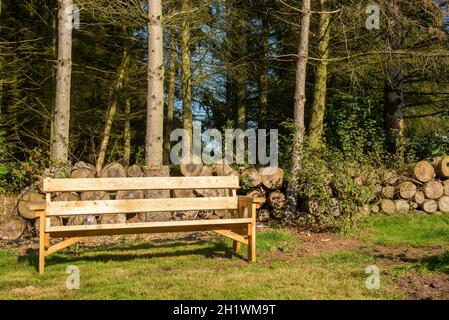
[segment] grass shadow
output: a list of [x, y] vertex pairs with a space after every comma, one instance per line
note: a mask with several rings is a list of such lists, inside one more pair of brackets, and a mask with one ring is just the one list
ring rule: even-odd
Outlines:
[[421, 268], [419, 269], [423, 269], [427, 271], [435, 272], [439, 272], [447, 274], [449, 274], [449, 252], [445, 252], [444, 254], [423, 258], [421, 262]]
[[[94, 261], [98, 262], [123, 261], [127, 261], [135, 259], [151, 259], [177, 257], [184, 256], [201, 255], [207, 258], [232, 258], [235, 254], [230, 246], [226, 242], [222, 241], [207, 242], [210, 246], [201, 248], [189, 249], [184, 247], [190, 245], [204, 245], [206, 241], [199, 240], [199, 241], [187, 244], [179, 240], [173, 241], [168, 240], [158, 244], [147, 243], [131, 244], [124, 246], [114, 244], [96, 247], [87, 247], [83, 248], [78, 252], [71, 252], [69, 248], [60, 252], [64, 254], [56, 254], [46, 258], [46, 266], [69, 263]], [[26, 253], [18, 257], [18, 262], [28, 264], [38, 270], [38, 251], [35, 249], [28, 249]], [[143, 253], [126, 253], [126, 251], [152, 250], [161, 248], [183, 248], [179, 250], [170, 251]], [[99, 253], [94, 255], [85, 255], [86, 252], [92, 253], [96, 251]], [[117, 252], [123, 252], [116, 254], [106, 253], [102, 251]]]

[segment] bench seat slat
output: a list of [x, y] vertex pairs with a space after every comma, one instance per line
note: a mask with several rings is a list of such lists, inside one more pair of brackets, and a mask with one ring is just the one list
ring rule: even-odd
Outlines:
[[205, 198], [175, 198], [155, 199], [111, 200], [81, 201], [71, 201], [49, 202], [47, 209], [47, 216], [62, 216], [85, 215], [108, 214], [130, 213], [153, 212], [195, 211], [198, 210], [236, 210], [238, 207], [238, 197], [219, 197]]
[[250, 218], [240, 218], [236, 219], [207, 220], [176, 221], [158, 222], [131, 223], [123, 224], [110, 224], [88, 225], [60, 226], [46, 227], [45, 232], [66, 232], [83, 231], [104, 230], [127, 229], [166, 228], [175, 228], [203, 226], [216, 226], [216, 229], [220, 229], [223, 226], [241, 225], [250, 224], [253, 220]]
[[230, 176], [218, 176], [214, 177], [155, 177], [133, 178], [91, 178], [69, 179], [44, 179], [43, 191], [46, 193], [52, 192], [107, 191], [121, 191], [144, 190], [174, 190], [197, 189], [235, 189], [239, 188], [239, 181], [238, 177]]

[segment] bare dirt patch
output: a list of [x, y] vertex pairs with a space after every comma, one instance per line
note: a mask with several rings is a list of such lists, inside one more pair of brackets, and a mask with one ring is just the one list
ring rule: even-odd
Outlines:
[[411, 299], [416, 300], [449, 300], [449, 276], [445, 274], [429, 274], [423, 275], [415, 272], [411, 272], [406, 276], [398, 279], [397, 283], [398, 287], [398, 291], [406, 295]]

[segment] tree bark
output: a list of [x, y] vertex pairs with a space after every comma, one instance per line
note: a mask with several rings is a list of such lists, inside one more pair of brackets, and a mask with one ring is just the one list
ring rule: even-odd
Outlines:
[[234, 0], [234, 13], [237, 17], [237, 19], [234, 23], [234, 36], [232, 40], [236, 42], [233, 47], [237, 54], [237, 60], [234, 72], [234, 82], [236, 93], [236, 121], [237, 127], [243, 130], [246, 130], [247, 124], [247, 89], [246, 85], [247, 77], [247, 42], [246, 33], [248, 18], [246, 15], [246, 6], [241, 0]]
[[168, 164], [170, 163], [170, 154], [171, 148], [170, 135], [173, 129], [174, 112], [175, 100], [175, 83], [176, 79], [177, 59], [177, 53], [176, 40], [174, 30], [170, 37], [169, 67], [167, 75], [167, 91], [168, 99], [166, 116], [165, 137], [164, 151], [165, 159], [165, 163]]
[[[188, 138], [183, 140], [187, 149], [191, 151], [192, 144], [193, 126], [192, 103], [192, 84], [191, 61], [190, 44], [191, 40], [190, 25], [190, 19], [187, 13], [182, 25], [181, 40], [181, 48], [182, 60], [181, 64], [182, 78], [182, 95], [183, 107], [182, 111], [183, 121], [183, 128], [188, 132]], [[190, 11], [190, 0], [182, 0], [182, 11], [186, 12]]]
[[163, 143], [164, 89], [163, 87], [164, 77], [163, 42], [162, 11], [162, 4], [161, 0], [148, 1], [148, 86], [147, 109], [147, 125], [145, 155], [147, 168], [154, 166], [161, 166], [163, 163]]
[[[259, 128], [263, 128], [268, 129], [268, 103], [269, 81], [269, 77], [268, 73], [269, 67], [269, 51], [270, 47], [269, 43], [270, 33], [270, 25], [268, 19], [268, 13], [262, 17], [262, 30], [261, 41], [262, 47], [260, 63], [259, 84]], [[267, 5], [265, 0], [263, 3], [264, 7]]]
[[320, 0], [321, 8], [318, 36], [318, 58], [320, 59], [317, 63], [314, 94], [312, 108], [311, 118], [309, 126], [309, 142], [311, 148], [316, 148], [321, 141], [323, 134], [325, 109], [326, 107], [327, 80], [328, 76], [328, 62], [329, 52], [330, 32], [331, 14], [329, 11], [330, 7], [329, 4], [329, 0]]
[[385, 82], [384, 99], [385, 107], [384, 111], [385, 123], [385, 128], [394, 134], [396, 142], [396, 148], [401, 147], [404, 143], [404, 107], [405, 105], [403, 91], [404, 79], [401, 65], [394, 59], [394, 52], [398, 50], [402, 47], [403, 39], [403, 29], [400, 4], [402, 0], [389, 0], [390, 8], [393, 16], [390, 21], [389, 25], [389, 29], [387, 33], [387, 43], [388, 49], [392, 52], [388, 55], [385, 70]]
[[113, 89], [111, 93], [112, 102], [108, 109], [106, 117], [106, 121], [99, 153], [96, 165], [97, 172], [101, 171], [103, 167], [106, 155], [107, 148], [109, 141], [113, 123], [117, 110], [119, 94], [123, 87], [124, 80], [126, 77], [129, 60], [129, 56], [127, 48], [125, 46], [123, 53], [122, 61], [117, 73], [117, 77], [116, 82]]
[[306, 75], [308, 59], [309, 36], [311, 9], [310, 0], [303, 0], [301, 24], [301, 35], [298, 50], [298, 59], [296, 71], [296, 85], [294, 103], [294, 123], [295, 127], [292, 150], [292, 162], [291, 179], [288, 186], [287, 193], [287, 206], [286, 217], [288, 221], [293, 221], [296, 215], [297, 209], [297, 195], [299, 179], [298, 179], [301, 169], [301, 163], [303, 147], [305, 127], [304, 122], [304, 117], [306, 97], [305, 93], [306, 85]]
[[54, 116], [54, 132], [51, 143], [51, 156], [53, 161], [64, 164], [68, 162], [69, 146], [70, 110], [71, 82], [72, 56], [72, 22], [71, 24], [73, 0], [59, 0], [58, 25], [58, 54], [56, 84], [56, 91]]
[[129, 97], [126, 99], [124, 113], [125, 114], [124, 135], [123, 134], [124, 140], [124, 152], [123, 161], [125, 166], [129, 166], [130, 162], [131, 154], [131, 122], [130, 118], [131, 110], [131, 98]]

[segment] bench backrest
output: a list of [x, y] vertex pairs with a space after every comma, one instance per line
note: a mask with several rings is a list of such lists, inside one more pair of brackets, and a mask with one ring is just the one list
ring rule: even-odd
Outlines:
[[[44, 179], [43, 190], [46, 194], [46, 216], [60, 216], [127, 213], [188, 211], [207, 210], [235, 210], [239, 207], [236, 191], [239, 187], [239, 178], [232, 176], [227, 177], [218, 176], [214, 177], [156, 177], [134, 178], [102, 178], [80, 179]], [[70, 201], [52, 201], [51, 194], [58, 192], [83, 192], [104, 191], [109, 192], [143, 190], [188, 190], [191, 189], [227, 189], [226, 196], [214, 197], [174, 198], [119, 200]]]

